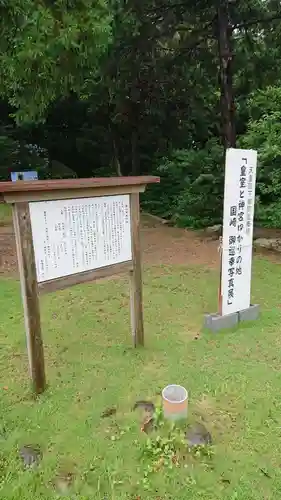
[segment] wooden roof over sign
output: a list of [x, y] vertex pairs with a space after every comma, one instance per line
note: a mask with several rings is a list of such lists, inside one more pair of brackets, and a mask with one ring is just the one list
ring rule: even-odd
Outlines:
[[109, 177], [95, 178], [73, 179], [45, 180], [6, 182], [0, 182], [0, 193], [4, 193], [33, 191], [33, 192], [71, 189], [71, 190], [100, 187], [125, 186], [134, 186], [160, 182], [160, 178], [153, 176], [128, 176], [126, 177]]
[[31, 201], [43, 201], [59, 199], [81, 198], [86, 197], [131, 193], [136, 192], [143, 192], [147, 184], [160, 182], [160, 178], [152, 176], [129, 176], [125, 177], [113, 177], [74, 179], [44, 180], [5, 182], [0, 182], [0, 202], [13, 203]]

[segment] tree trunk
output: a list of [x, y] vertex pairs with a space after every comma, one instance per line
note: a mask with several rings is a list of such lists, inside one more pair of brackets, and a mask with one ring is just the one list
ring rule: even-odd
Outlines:
[[119, 152], [117, 136], [117, 131], [115, 130], [115, 126], [111, 123], [108, 128], [109, 128], [109, 138], [111, 139], [112, 147], [111, 164], [114, 171], [117, 175], [118, 176], [122, 176], [121, 166], [119, 158]]
[[232, 27], [229, 19], [228, 4], [228, 0], [220, 0], [220, 4], [218, 10], [218, 43], [220, 66], [221, 107], [222, 136], [225, 149], [231, 147], [236, 147], [235, 115], [235, 111], [233, 91], [233, 77], [232, 73], [233, 69], [232, 34]]
[[116, 172], [118, 176], [122, 176], [121, 166], [120, 164], [118, 150], [115, 138], [113, 138], [113, 156], [112, 161], [114, 169]]
[[133, 127], [132, 129], [131, 138], [131, 151], [132, 171], [132, 175], [137, 177], [140, 173], [140, 160], [138, 142], [138, 133], [137, 129]]

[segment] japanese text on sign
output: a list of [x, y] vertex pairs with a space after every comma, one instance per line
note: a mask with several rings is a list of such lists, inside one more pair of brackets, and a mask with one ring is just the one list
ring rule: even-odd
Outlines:
[[61, 200], [41, 202], [33, 202], [29, 204], [37, 275], [37, 281], [41, 282], [114, 264], [132, 260], [131, 239], [130, 204], [129, 195], [120, 195], [116, 196], [110, 196], [68, 200]]
[[251, 270], [253, 226], [256, 170], [257, 155], [256, 151], [248, 150], [229, 149], [226, 155], [224, 209], [223, 238], [222, 261], [222, 313], [227, 314], [244, 309], [250, 306]]

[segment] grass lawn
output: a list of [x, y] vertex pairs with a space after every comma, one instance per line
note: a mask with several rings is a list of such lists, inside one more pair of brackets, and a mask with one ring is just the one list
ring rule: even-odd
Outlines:
[[[133, 350], [130, 339], [128, 286], [125, 278], [79, 286], [41, 298], [46, 365], [49, 389], [35, 402], [30, 395], [19, 283], [10, 279], [0, 280], [0, 371], [0, 498], [4, 500], [60, 499], [52, 485], [59, 470], [70, 471], [76, 476], [68, 493], [70, 498], [85, 500], [165, 499], [178, 500], [264, 500], [281, 498], [281, 409], [280, 330], [281, 314], [280, 295], [281, 267], [257, 258], [254, 266], [253, 301], [262, 304], [262, 318], [256, 322], [245, 324], [235, 331], [213, 334], [203, 333], [198, 340], [193, 339], [201, 328], [203, 313], [215, 311], [217, 272], [208, 269], [190, 268], [152, 267], [144, 272], [145, 333], [146, 345], [144, 349]], [[142, 455], [147, 448], [147, 435], [140, 432], [140, 422], [132, 408], [136, 400], [153, 398], [167, 383], [180, 383], [190, 391], [189, 418], [203, 417], [213, 436], [212, 457], [188, 457], [177, 467], [164, 465], [151, 472], [151, 458]], [[43, 449], [43, 459], [39, 467], [31, 470], [24, 470], [18, 455], [20, 445], [37, 443]], [[109, 406], [117, 406], [117, 416], [101, 419], [102, 412]]]
[[0, 226], [2, 226], [11, 222], [12, 216], [12, 212], [11, 207], [12, 206], [2, 203], [0, 205]]

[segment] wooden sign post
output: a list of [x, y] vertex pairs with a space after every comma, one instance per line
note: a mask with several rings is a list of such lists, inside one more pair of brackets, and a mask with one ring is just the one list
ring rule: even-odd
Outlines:
[[139, 193], [145, 190], [146, 184], [160, 181], [158, 177], [144, 176], [138, 177], [98, 178], [62, 180], [4, 182], [0, 183], [0, 200], [12, 205], [14, 227], [20, 276], [30, 374], [35, 392], [40, 395], [45, 389], [46, 385], [43, 344], [41, 330], [39, 294], [59, 290], [77, 284], [99, 279], [124, 272], [128, 272], [130, 277], [131, 317], [133, 345], [144, 345], [140, 237], [140, 224]]

